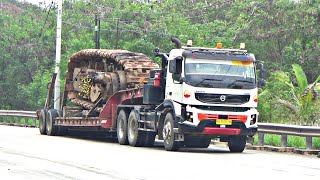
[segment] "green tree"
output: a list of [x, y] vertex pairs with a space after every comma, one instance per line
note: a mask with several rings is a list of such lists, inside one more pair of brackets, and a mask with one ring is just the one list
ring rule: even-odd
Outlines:
[[[217, 0], [206, 1], [202, 0], [181, 0], [153, 1], [113, 0], [75, 1], [65, 0], [63, 6], [62, 48], [61, 69], [61, 79], [64, 79], [67, 62], [69, 57], [78, 50], [88, 48], [94, 48], [94, 17], [96, 13], [101, 19], [101, 48], [114, 49], [117, 43], [119, 48], [143, 53], [156, 60], [153, 56], [153, 47], [160, 47], [163, 52], [167, 52], [175, 46], [168, 41], [172, 36], [180, 38], [183, 44], [190, 38], [195, 46], [215, 47], [217, 42], [222, 42], [225, 48], [238, 48], [239, 42], [245, 42], [250, 53], [254, 53], [259, 60], [264, 62], [268, 71], [267, 75], [270, 79], [268, 85], [262, 93], [266, 95], [269, 89], [281, 87], [277, 82], [273, 81], [275, 73], [279, 70], [286, 72], [290, 71], [292, 62], [301, 64], [310, 83], [317, 80], [320, 54], [319, 48], [320, 14], [319, 3], [308, 1], [279, 0], [275, 1], [255, 0], [237, 0], [233, 1]], [[50, 74], [48, 70], [53, 70], [55, 56], [56, 6], [50, 4], [44, 9], [30, 4], [9, 0], [2, 0], [0, 23], [2, 27], [0, 34], [0, 108], [25, 109], [38, 109], [46, 94], [46, 88], [36, 88], [48, 83]], [[282, 98], [287, 96], [287, 90], [283, 90]], [[37, 80], [44, 75], [43, 82]], [[266, 117], [262, 111], [261, 117]], [[34, 97], [42, 97], [38, 99]]]
[[279, 79], [282, 83], [286, 84], [287, 88], [291, 91], [292, 96], [291, 101], [280, 99], [276, 102], [287, 108], [293, 113], [297, 116], [300, 124], [311, 125], [315, 124], [319, 119], [318, 113], [319, 105], [318, 93], [316, 89], [317, 82], [320, 81], [320, 74], [314, 83], [308, 84], [307, 78], [301, 66], [297, 64], [293, 64], [292, 66], [297, 84], [299, 86], [295, 87], [291, 81], [284, 80], [286, 78]]

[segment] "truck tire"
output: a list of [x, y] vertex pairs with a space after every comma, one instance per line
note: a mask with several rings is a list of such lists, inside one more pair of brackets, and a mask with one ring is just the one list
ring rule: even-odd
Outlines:
[[45, 109], [41, 109], [39, 115], [39, 130], [41, 135], [46, 135], [46, 124], [47, 110]]
[[180, 142], [176, 141], [175, 141], [173, 129], [174, 127], [174, 120], [173, 116], [171, 112], [170, 112], [166, 114], [164, 122], [163, 131], [162, 129], [164, 144], [165, 150], [170, 151], [177, 151], [180, 147]]
[[200, 136], [185, 136], [184, 143], [185, 146], [191, 148], [208, 148], [211, 142], [211, 138], [210, 137]]
[[52, 109], [48, 111], [46, 119], [46, 131], [47, 135], [52, 136], [58, 135], [58, 132], [59, 128], [54, 125], [55, 123], [55, 118], [58, 117], [58, 111], [56, 109]]
[[138, 118], [137, 118], [135, 110], [132, 110], [130, 113], [128, 120], [128, 141], [131, 146], [135, 146], [135, 147], [139, 146], [143, 146], [145, 143], [145, 136], [144, 132], [138, 130]]
[[246, 136], [231, 136], [228, 141], [228, 146], [230, 151], [233, 152], [243, 152], [244, 148], [245, 150], [246, 142]]
[[128, 139], [128, 117], [127, 113], [123, 110], [121, 110], [118, 115], [117, 120], [117, 138], [120, 145], [127, 145], [129, 144]]

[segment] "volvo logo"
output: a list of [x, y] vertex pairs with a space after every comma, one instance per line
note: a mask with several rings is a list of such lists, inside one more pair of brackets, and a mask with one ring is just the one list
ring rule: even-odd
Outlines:
[[221, 95], [220, 98], [220, 99], [223, 103], [226, 99], [226, 96], [225, 95]]

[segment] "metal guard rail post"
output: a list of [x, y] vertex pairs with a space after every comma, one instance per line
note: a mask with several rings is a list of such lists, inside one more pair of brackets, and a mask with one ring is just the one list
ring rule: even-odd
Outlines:
[[[36, 111], [27, 111], [9, 110], [0, 110], [0, 115], [1, 119], [0, 120], [0, 124], [7, 125], [13, 125], [22, 126], [35, 127], [37, 126], [36, 121], [37, 118]], [[33, 124], [29, 125], [28, 120], [31, 119], [32, 119], [32, 123]], [[25, 124], [21, 123], [21, 119], [24, 118], [24, 123]], [[17, 119], [16, 123], [14, 118], [17, 118], [18, 120]], [[9, 122], [7, 122], [8, 120], [9, 118]]]
[[258, 123], [258, 145], [262, 146], [263, 144], [264, 146], [264, 134], [274, 134], [281, 135], [281, 147], [287, 147], [287, 136], [290, 135], [297, 136], [306, 137], [306, 146], [307, 150], [311, 150], [312, 148], [312, 138], [315, 137], [320, 137], [320, 127], [307, 126], [287, 125], [283, 124], [263, 123]]

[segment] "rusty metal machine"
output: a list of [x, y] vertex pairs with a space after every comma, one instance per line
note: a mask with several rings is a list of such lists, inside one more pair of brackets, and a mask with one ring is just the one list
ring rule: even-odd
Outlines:
[[62, 106], [63, 108], [66, 104], [66, 97], [73, 103], [87, 109], [94, 109], [94, 111], [101, 112], [103, 104], [101, 102], [105, 101], [116, 92], [120, 90], [124, 90], [128, 88], [135, 88], [141, 86], [148, 81], [150, 70], [160, 67], [158, 65], [142, 53], [136, 53], [124, 50], [91, 49], [85, 49], [73, 54], [69, 60], [68, 65], [64, 95]]

